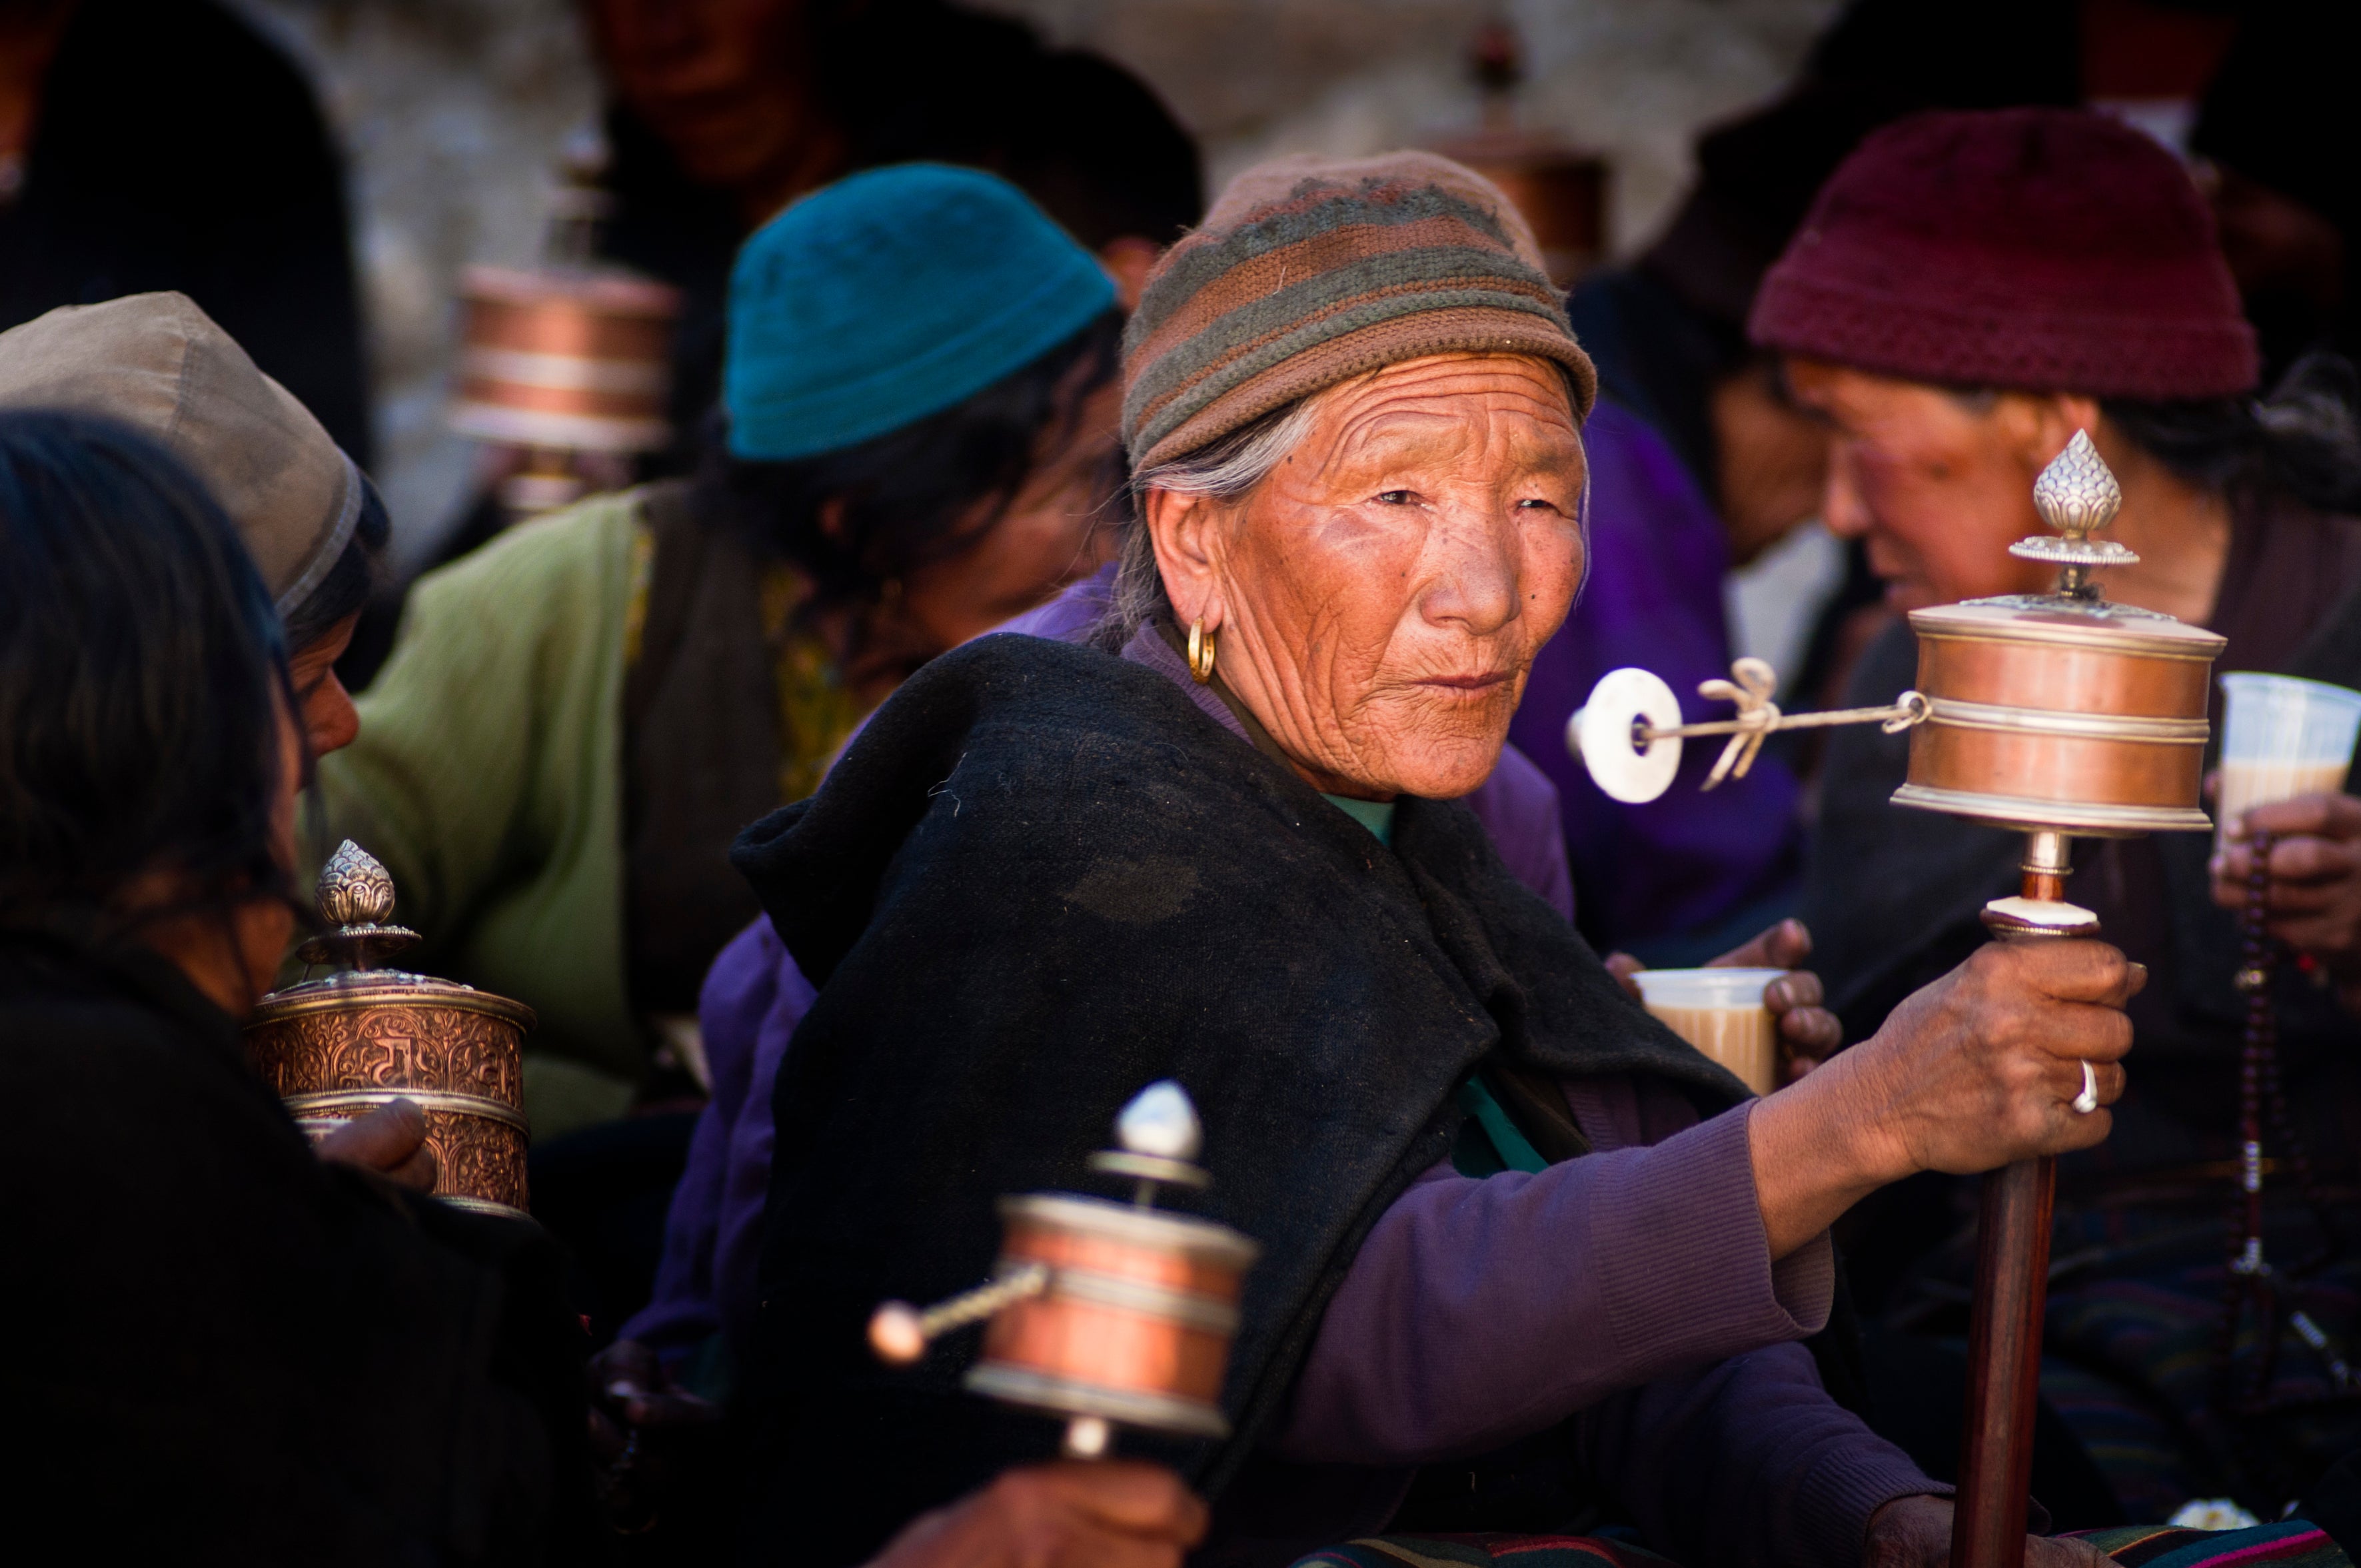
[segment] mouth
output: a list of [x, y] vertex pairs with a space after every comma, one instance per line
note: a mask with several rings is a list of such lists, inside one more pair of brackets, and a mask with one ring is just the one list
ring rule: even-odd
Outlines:
[[1507, 672], [1488, 672], [1470, 674], [1431, 676], [1418, 684], [1452, 693], [1477, 696], [1487, 695], [1509, 684], [1512, 676]]

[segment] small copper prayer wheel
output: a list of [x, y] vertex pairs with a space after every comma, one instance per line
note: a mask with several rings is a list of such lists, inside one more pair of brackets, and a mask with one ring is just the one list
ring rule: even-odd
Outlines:
[[529, 1006], [452, 981], [374, 967], [379, 960], [417, 941], [416, 934], [389, 924], [395, 891], [383, 867], [347, 839], [322, 870], [316, 898], [327, 933], [305, 942], [298, 954], [308, 964], [340, 963], [339, 972], [281, 989], [262, 999], [247, 1028], [247, 1049], [254, 1067], [315, 1142], [344, 1123], [398, 1099], [411, 1100], [423, 1112], [438, 1170], [434, 1194], [460, 1207], [528, 1219], [527, 1126], [522, 1109], [521, 1042], [535, 1020]]
[[1197, 1436], [1224, 1437], [1230, 1430], [1218, 1404], [1245, 1275], [1259, 1250], [1255, 1243], [1226, 1226], [1153, 1209], [1154, 1189], [1162, 1182], [1202, 1188], [1209, 1179], [1191, 1161], [1202, 1141], [1193, 1108], [1176, 1083], [1151, 1084], [1126, 1108], [1117, 1124], [1123, 1149], [1093, 1156], [1093, 1168], [1136, 1180], [1132, 1204], [1058, 1192], [1005, 1197], [998, 1204], [1005, 1231], [993, 1281], [923, 1311], [898, 1301], [884, 1304], [870, 1322], [870, 1343], [880, 1358], [900, 1365], [918, 1361], [931, 1338], [988, 1319], [981, 1357], [964, 1376], [967, 1387], [1008, 1403], [1068, 1416], [1067, 1453], [1093, 1458], [1108, 1451], [1112, 1423]]
[[451, 426], [462, 434], [511, 445], [567, 452], [635, 453], [661, 448], [669, 443], [670, 337], [680, 298], [669, 286], [619, 272], [553, 269], [532, 271], [477, 265], [465, 270], [461, 291], [467, 316]]

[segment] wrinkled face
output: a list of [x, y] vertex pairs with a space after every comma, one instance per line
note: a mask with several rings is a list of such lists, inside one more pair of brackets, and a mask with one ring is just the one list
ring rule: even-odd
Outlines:
[[2047, 591], [2052, 572], [2006, 554], [2010, 543], [2047, 531], [2032, 504], [2031, 488], [2045, 457], [2031, 422], [2039, 418], [2038, 400], [2010, 393], [1996, 394], [1985, 407], [1943, 388], [1900, 380], [1819, 362], [1791, 360], [1787, 373], [1797, 400], [1829, 421], [1831, 432], [1823, 515], [1828, 529], [1843, 537], [1865, 539], [1870, 566], [1885, 584], [1887, 602], [1898, 611], [2001, 594]]
[[1365, 798], [1455, 797], [1477, 788], [1494, 767], [1535, 655], [1565, 618], [1581, 577], [1585, 457], [1564, 378], [1553, 365], [1521, 357], [1452, 355], [1400, 363], [1319, 395], [1307, 435], [1270, 476], [1241, 500], [1224, 504], [1151, 491], [1148, 517], [1161, 571], [1182, 629], [1200, 618], [1217, 633], [1217, 671], [1316, 788]]
[[585, 0], [595, 48], [616, 95], [673, 150], [687, 175], [700, 185], [731, 190], [767, 177], [804, 132], [803, 93], [793, 73], [800, 0]]

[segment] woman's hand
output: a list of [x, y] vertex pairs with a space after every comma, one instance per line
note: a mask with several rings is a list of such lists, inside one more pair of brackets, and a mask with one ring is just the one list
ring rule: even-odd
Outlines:
[[[1882, 1506], [1872, 1516], [1865, 1535], [1861, 1561], [1864, 1568], [1941, 1568], [1949, 1563], [1954, 1507], [1950, 1498], [1927, 1496], [1897, 1498]], [[2087, 1541], [2027, 1536], [2024, 1559], [2026, 1568], [2113, 1568], [2112, 1561]]]
[[2093, 1088], [2103, 1106], [2120, 1097], [2125, 1080], [2119, 1059], [2130, 1049], [2133, 1030], [2122, 1009], [2145, 983], [2146, 971], [2106, 943], [2055, 939], [1992, 944], [1896, 1007], [1877, 1035], [1824, 1062], [1807, 1077], [1755, 1104], [1750, 1123], [1750, 1151], [1761, 1209], [1773, 1259], [1805, 1244], [1868, 1192], [1923, 1170], [1966, 1174], [2098, 1144], [2111, 1128], [2108, 1112], [2078, 1113], [2070, 1103], [2083, 1090], [2083, 1062], [2092, 1064]]
[[432, 1191], [439, 1173], [435, 1154], [425, 1143], [427, 1128], [423, 1112], [414, 1102], [400, 1098], [335, 1128], [320, 1140], [314, 1149], [320, 1158], [373, 1171], [415, 1191]]
[[868, 1568], [1179, 1568], [1185, 1552], [1202, 1539], [1208, 1520], [1205, 1508], [1169, 1470], [1137, 1462], [1065, 1462], [1007, 1471], [984, 1488], [952, 1505], [924, 1516], [903, 1530]]
[[2267, 927], [2269, 934], [2325, 966], [2347, 1010], [2361, 1012], [2361, 799], [2340, 794], [2310, 795], [2254, 807], [2230, 825], [2224, 849], [2211, 862], [2213, 897], [2223, 907], [2244, 910], [2252, 867], [2251, 839], [2257, 832], [2272, 834]]
[[[1817, 974], [1797, 969], [1813, 948], [1805, 923], [1795, 918], [1782, 920], [1745, 944], [1709, 961], [1706, 967], [1778, 968], [1796, 970], [1766, 987], [1763, 1002], [1777, 1021], [1782, 1048], [1782, 1070], [1787, 1081], [1799, 1080], [1841, 1047], [1842, 1030], [1837, 1016], [1823, 1006], [1824, 992]], [[1634, 1000], [1642, 1000], [1635, 977], [1645, 966], [1631, 955], [1619, 952], [1608, 956], [1604, 964]]]

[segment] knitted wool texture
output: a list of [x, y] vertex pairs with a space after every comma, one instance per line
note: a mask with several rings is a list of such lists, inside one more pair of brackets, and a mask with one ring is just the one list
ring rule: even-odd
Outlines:
[[1596, 393], [1596, 372], [1575, 338], [1529, 227], [1497, 187], [1465, 167], [1429, 153], [1397, 153], [1346, 162], [1302, 155], [1271, 160], [1243, 172], [1224, 192], [1202, 226], [1177, 244], [1153, 269], [1126, 333], [1125, 444], [1136, 470], [1198, 448], [1275, 410], [1365, 372], [1421, 356], [1456, 352], [1532, 356], [1561, 367], [1578, 416], [1587, 416]]
[[732, 455], [755, 461], [785, 461], [850, 447], [950, 408], [1048, 354], [1115, 303], [1115, 285], [1099, 263], [1013, 184], [980, 170], [909, 163], [857, 173], [795, 202], [745, 241], [733, 266], [729, 300], [724, 389]]
[[2159, 400], [2223, 397], [2250, 390], [2259, 375], [2256, 344], [2202, 198], [2178, 159], [2145, 135], [2096, 115], [2054, 108], [1913, 115], [1870, 137], [1834, 174], [1759, 292], [1748, 326], [1758, 345], [1916, 381]]

